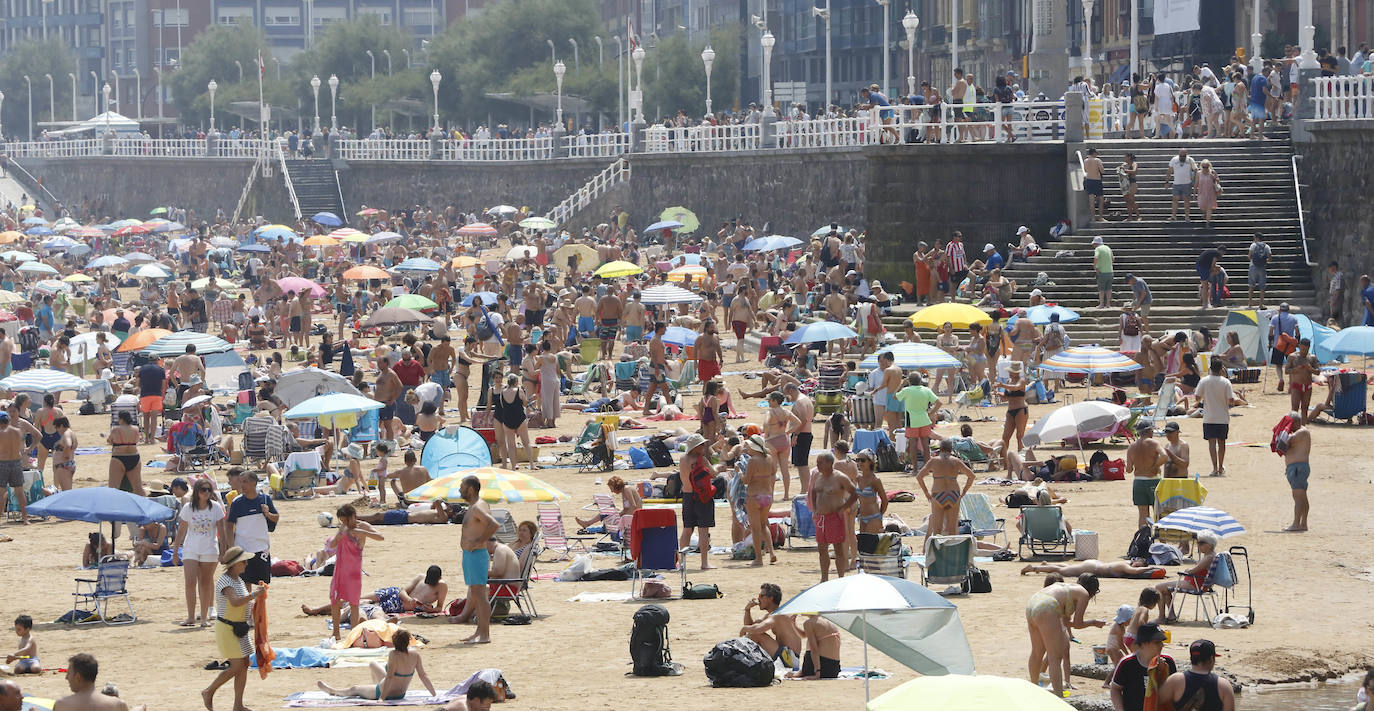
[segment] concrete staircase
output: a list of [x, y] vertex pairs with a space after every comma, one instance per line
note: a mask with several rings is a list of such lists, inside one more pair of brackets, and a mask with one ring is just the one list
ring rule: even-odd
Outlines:
[[[1232, 297], [1224, 303], [1231, 308], [1244, 308], [1248, 268], [1247, 250], [1254, 232], [1260, 232], [1273, 251], [1268, 270], [1267, 306], [1273, 307], [1283, 301], [1315, 318], [1320, 315], [1309, 269], [1304, 261], [1290, 159], [1293, 151], [1286, 133], [1271, 140], [1095, 141], [1088, 145], [1096, 148], [1107, 169], [1106, 191], [1112, 210], [1124, 212], [1124, 202], [1113, 173], [1127, 152], [1133, 152], [1140, 167], [1138, 200], [1143, 221], [1112, 221], [1093, 223], [1058, 241], [1042, 242], [1043, 253], [1029, 262], [1012, 265], [1006, 272], [1021, 285], [1016, 302], [1020, 306], [1039, 272], [1045, 272], [1054, 284], [1042, 288], [1048, 300], [1079, 311], [1083, 317], [1068, 328], [1076, 344], [1095, 343], [1114, 348], [1119, 346], [1117, 332], [1121, 305], [1131, 298], [1124, 276], [1130, 272], [1145, 279], [1154, 295], [1149, 332], [1206, 326], [1216, 332], [1225, 310], [1200, 308], [1197, 296], [1199, 282], [1193, 264], [1202, 250], [1224, 244], [1228, 249], [1222, 263], [1228, 274]], [[1169, 220], [1170, 200], [1167, 162], [1183, 146], [1195, 160], [1209, 159], [1225, 187], [1211, 227], [1205, 226], [1195, 205], [1191, 222]], [[1115, 281], [1111, 309], [1094, 311], [1096, 300], [1091, 239], [1100, 235], [1113, 250]]]
[[307, 218], [321, 211], [334, 212], [347, 224], [349, 217], [343, 202], [337, 174], [331, 161], [323, 160], [289, 159], [285, 161], [286, 171], [283, 177], [293, 186], [299, 214]]

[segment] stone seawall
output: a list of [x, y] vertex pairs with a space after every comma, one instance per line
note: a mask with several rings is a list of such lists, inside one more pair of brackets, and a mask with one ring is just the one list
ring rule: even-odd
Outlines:
[[599, 158], [525, 163], [419, 163], [364, 161], [350, 161], [338, 171], [345, 208], [352, 214], [365, 205], [389, 209], [419, 205], [441, 209], [451, 204], [463, 210], [478, 212], [497, 204], [532, 207], [536, 214], [543, 215], [611, 164], [612, 160]]
[[1298, 163], [1304, 202], [1307, 209], [1306, 225], [1310, 258], [1319, 265], [1312, 268], [1314, 282], [1325, 319], [1330, 277], [1326, 266], [1334, 259], [1345, 274], [1344, 325], [1359, 325], [1363, 312], [1359, 294], [1359, 275], [1374, 272], [1374, 231], [1374, 199], [1370, 198], [1374, 180], [1364, 168], [1374, 162], [1374, 120], [1352, 120], [1348, 121], [1308, 121], [1306, 141], [1298, 142], [1295, 134], [1294, 152], [1304, 158]]
[[158, 206], [179, 205], [195, 210], [197, 217], [213, 219], [216, 209], [232, 215], [252, 168], [253, 161], [233, 159], [135, 159], [115, 157], [94, 157], [78, 159], [21, 159], [20, 163], [65, 205], [83, 215], [91, 215], [98, 219], [104, 216], [146, 218], [150, 210]]

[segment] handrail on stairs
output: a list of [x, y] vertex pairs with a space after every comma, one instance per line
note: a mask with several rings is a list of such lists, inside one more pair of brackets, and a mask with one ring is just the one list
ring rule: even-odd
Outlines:
[[49, 203], [49, 207], [55, 210], [60, 201], [48, 190], [46, 186], [25, 169], [13, 156], [9, 161], [9, 166], [19, 171], [27, 178], [29, 182], [45, 195]]
[[243, 188], [233, 214], [232, 222], [236, 223], [251, 192], [256, 179], [257, 179], [260, 168], [264, 165], [264, 161], [254, 161], [252, 168]]
[[285, 153], [281, 148], [280, 142], [275, 144], [275, 150], [281, 169], [281, 173], [287, 190], [291, 205], [294, 211], [296, 220], [300, 220], [302, 217], [300, 206], [294, 188], [286, 162]]
[[1297, 163], [1299, 159], [1303, 159], [1303, 155], [1293, 154], [1291, 158], [1293, 181], [1297, 203], [1302, 249], [1306, 266], [1315, 267], [1319, 265], [1310, 258], [1308, 251], [1308, 239], [1305, 226], [1305, 221], [1301, 187], [1299, 180]]

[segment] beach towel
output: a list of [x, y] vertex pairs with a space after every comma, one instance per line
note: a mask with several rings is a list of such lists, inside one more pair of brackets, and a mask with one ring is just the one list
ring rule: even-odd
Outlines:
[[[335, 657], [329, 650], [313, 647], [301, 647], [297, 648], [283, 647], [274, 650], [274, 658], [270, 663], [272, 668], [279, 669], [323, 668], [331, 666], [331, 662]], [[257, 668], [257, 654], [250, 655], [250, 668]]]
[[459, 687], [456, 686], [435, 696], [431, 696], [424, 690], [410, 690], [403, 699], [387, 701], [367, 700], [356, 697], [335, 697], [318, 690], [298, 692], [286, 697], [285, 708], [312, 708], [368, 706], [423, 706], [442, 705], [460, 697], [464, 692], [459, 692]]
[[276, 655], [269, 642], [268, 631], [267, 602], [267, 585], [263, 585], [264, 591], [262, 597], [252, 606], [255, 658], [261, 661], [258, 667], [261, 679], [265, 679], [272, 670]]
[[608, 602], [623, 602], [632, 599], [632, 593], [626, 592], [582, 592], [567, 600], [570, 602], [593, 603]]

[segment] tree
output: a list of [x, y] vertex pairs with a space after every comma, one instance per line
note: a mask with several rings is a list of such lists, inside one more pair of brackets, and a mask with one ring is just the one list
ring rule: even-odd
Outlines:
[[[194, 124], [208, 121], [209, 103], [207, 85], [212, 78], [218, 86], [215, 102], [218, 107], [231, 100], [257, 100], [257, 76], [259, 51], [267, 64], [271, 64], [271, 58], [264, 48], [268, 45], [262, 31], [247, 25], [213, 25], [196, 38], [183, 52], [179, 66], [176, 71], [164, 74], [173, 93], [173, 100], [183, 124]], [[239, 70], [234, 61], [239, 61], [243, 68], [244, 86], [232, 87], [238, 83]], [[216, 121], [222, 126], [228, 122]]]
[[[644, 109], [646, 117], [658, 119], [676, 114], [679, 109], [694, 117], [704, 115], [706, 82], [704, 65], [700, 55], [704, 45], [689, 45], [684, 34], [677, 34], [658, 41], [652, 50], [647, 50], [644, 66]], [[712, 30], [710, 39], [715, 55], [711, 77], [713, 109], [720, 112], [729, 109], [738, 87], [739, 31], [737, 25]]]
[[[28, 129], [29, 93], [31, 84], [34, 128], [33, 135], [41, 133], [36, 124], [56, 120], [69, 120], [72, 95], [68, 73], [75, 73], [77, 64], [75, 57], [69, 53], [57, 38], [46, 41], [28, 40], [15, 44], [0, 62], [0, 91], [4, 91], [3, 114], [0, 118], [1, 127], [6, 137], [15, 136], [31, 139]], [[53, 77], [51, 95], [49, 90], [48, 73]], [[24, 75], [29, 76], [29, 82], [25, 82]], [[50, 108], [58, 115], [53, 117]]]

